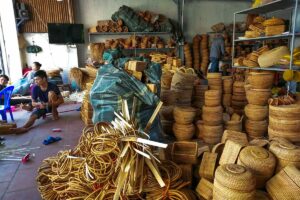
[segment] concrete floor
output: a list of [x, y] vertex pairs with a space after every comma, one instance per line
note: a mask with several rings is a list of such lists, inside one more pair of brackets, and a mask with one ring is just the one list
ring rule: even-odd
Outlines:
[[[37, 175], [37, 170], [42, 160], [50, 156], [55, 155], [61, 150], [73, 148], [77, 143], [84, 125], [79, 116], [79, 111], [70, 111], [72, 112], [61, 113], [59, 121], [52, 121], [51, 115], [44, 119], [39, 119], [32, 129], [27, 133], [20, 135], [6, 135], [5, 146], [0, 148], [0, 151], [6, 148], [23, 146], [28, 147], [41, 147], [32, 151], [36, 156], [26, 164], [14, 161], [0, 161], [0, 200], [40, 200], [41, 198], [37, 189], [37, 185], [35, 179]], [[30, 113], [23, 111], [16, 111], [13, 115], [18, 126], [22, 125], [29, 116]], [[46, 138], [51, 135], [52, 136], [58, 136], [63, 137], [61, 141], [48, 145], [43, 145], [42, 142]], [[78, 104], [70, 104], [68, 105], [64, 105], [59, 108], [59, 111], [73, 110], [81, 106]], [[56, 133], [52, 132], [52, 128], [61, 128], [63, 132]], [[8, 116], [9, 122], [11, 118]]]

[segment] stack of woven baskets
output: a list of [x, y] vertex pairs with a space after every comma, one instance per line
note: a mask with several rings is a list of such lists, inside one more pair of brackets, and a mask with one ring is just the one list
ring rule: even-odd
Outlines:
[[203, 124], [202, 129], [203, 127], [202, 133], [201, 133], [205, 142], [209, 144], [216, 144], [221, 141], [222, 136], [223, 132], [223, 108], [221, 105], [222, 90], [209, 90], [205, 92], [205, 104], [202, 109], [202, 116]]
[[247, 117], [245, 125], [246, 131], [250, 138], [261, 138], [267, 133], [268, 125], [267, 119], [268, 115], [268, 100], [271, 96], [271, 88], [273, 84], [274, 74], [271, 72], [251, 72], [248, 77], [248, 80], [250, 84], [250, 88], [246, 92], [247, 99], [249, 104], [245, 108], [245, 113]]
[[231, 106], [234, 110], [234, 112], [240, 114], [241, 116], [244, 112], [244, 108], [247, 103], [245, 88], [245, 82], [241, 81], [234, 81], [233, 86], [233, 93], [232, 97]]
[[198, 84], [196, 85], [194, 85], [193, 104], [192, 102], [194, 108], [195, 107], [201, 109], [203, 107], [204, 103], [205, 95], [205, 91], [209, 90], [208, 89], [208, 85], [204, 85]]
[[200, 43], [201, 39], [200, 34], [199, 36], [198, 34], [194, 36], [193, 41], [193, 58], [194, 60], [193, 65], [195, 70], [199, 70], [200, 66]]
[[194, 86], [194, 82], [197, 76], [192, 68], [188, 68], [188, 69], [181, 67], [183, 68], [179, 68], [175, 73], [172, 79], [171, 86], [171, 90], [176, 91], [178, 96], [177, 102], [177, 105], [182, 106], [191, 106], [193, 90]]
[[207, 73], [207, 77], [209, 89], [212, 90], [218, 90], [222, 91], [222, 74], [220, 73]]
[[90, 91], [92, 87], [93, 83], [88, 83], [86, 87], [87, 88], [85, 94], [83, 98], [82, 107], [81, 105], [81, 110], [80, 114], [81, 118], [85, 124], [85, 125], [89, 125], [94, 123], [92, 122], [93, 112], [93, 108], [90, 102]]
[[175, 92], [171, 90], [166, 90], [162, 89], [161, 92], [161, 100], [163, 103], [163, 105], [160, 111], [160, 117], [162, 126], [164, 133], [168, 135], [172, 135], [173, 133], [172, 129], [174, 121], [173, 112], [176, 101], [176, 92]]
[[185, 67], [189, 68], [193, 67], [192, 53], [191, 52], [190, 46], [187, 42], [184, 46], [185, 63]]
[[269, 105], [269, 122], [268, 133], [270, 138], [277, 137], [282, 137], [292, 142], [299, 143], [300, 141], [300, 136], [299, 138], [300, 132], [300, 104], [293, 104], [289, 105], [285, 105], [275, 106]]
[[209, 57], [208, 42], [208, 35], [204, 34], [202, 34], [201, 37], [200, 47], [201, 55], [201, 70], [203, 74], [206, 74], [209, 61]]
[[196, 115], [196, 109], [192, 107], [180, 107], [176, 106], [173, 111], [175, 122], [173, 125], [173, 131], [175, 136], [178, 141], [186, 141], [191, 140], [195, 133], [195, 127], [193, 123], [194, 119]]
[[231, 76], [224, 76], [222, 77], [223, 81], [223, 93], [222, 104], [226, 109], [226, 107], [230, 107], [231, 105], [232, 96], [232, 92], [233, 80]]

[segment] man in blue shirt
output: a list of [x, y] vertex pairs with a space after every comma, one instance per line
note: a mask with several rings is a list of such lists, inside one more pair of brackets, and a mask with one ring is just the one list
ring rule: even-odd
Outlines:
[[211, 67], [209, 71], [210, 72], [219, 72], [219, 62], [221, 59], [225, 54], [225, 47], [224, 49], [225, 44], [224, 39], [222, 34], [217, 34], [213, 40], [212, 45], [211, 43], [210, 55]]
[[33, 125], [36, 120], [43, 116], [47, 113], [52, 113], [53, 119], [53, 120], [57, 120], [59, 118], [57, 108], [60, 104], [64, 103], [63, 97], [62, 96], [57, 86], [53, 84], [48, 82], [47, 75], [45, 71], [44, 70], [40, 70], [36, 72], [35, 71], [34, 77], [35, 85], [32, 90], [32, 106], [35, 108], [30, 117], [28, 121], [20, 128], [12, 129], [17, 133], [22, 133], [27, 132], [32, 125]]

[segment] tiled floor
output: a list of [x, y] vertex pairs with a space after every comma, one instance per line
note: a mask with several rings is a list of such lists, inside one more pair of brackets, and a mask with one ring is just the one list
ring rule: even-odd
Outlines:
[[[78, 111], [72, 111], [68, 112], [60, 113], [60, 119], [57, 121], [52, 121], [51, 116], [47, 117], [45, 120], [43, 119], [38, 120], [34, 128], [27, 133], [20, 135], [6, 135], [5, 146], [4, 148], [14, 148], [21, 146], [28, 147], [40, 147], [32, 151], [36, 156], [26, 164], [21, 164], [20, 162], [12, 161], [0, 161], [0, 200], [40, 200], [41, 198], [37, 188], [35, 179], [37, 174], [37, 170], [42, 160], [48, 157], [56, 154], [60, 150], [73, 148], [77, 143], [84, 125], [80, 119]], [[14, 114], [15, 120], [19, 126], [23, 124], [26, 119], [28, 118], [30, 113], [23, 111], [16, 111]], [[51, 135], [52, 136], [58, 136], [63, 137], [61, 141], [46, 146], [42, 144], [43, 140]], [[59, 111], [66, 111], [73, 110], [80, 107], [79, 103], [78, 104], [66, 105], [60, 107]], [[53, 128], [61, 128], [63, 132], [55, 133], [51, 132]], [[4, 149], [0, 147], [0, 151]]]

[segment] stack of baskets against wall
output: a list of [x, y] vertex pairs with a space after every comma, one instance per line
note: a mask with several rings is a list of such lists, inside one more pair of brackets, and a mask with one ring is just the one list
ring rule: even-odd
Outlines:
[[202, 74], [206, 74], [209, 62], [209, 58], [208, 41], [208, 35], [204, 34], [202, 34], [201, 37], [200, 47], [201, 55], [201, 70]]
[[85, 95], [84, 95], [80, 114], [81, 118], [85, 124], [86, 125], [88, 125], [93, 124], [92, 120], [93, 114], [93, 110], [92, 106], [90, 102], [90, 91], [92, 87], [93, 83], [87, 83], [86, 86]]
[[271, 72], [251, 72], [248, 77], [249, 85], [246, 92], [247, 99], [249, 104], [245, 108], [245, 113], [247, 117], [245, 124], [245, 128], [247, 133], [250, 138], [260, 138], [265, 136], [268, 130], [268, 124], [267, 120], [268, 116], [268, 100], [271, 96], [271, 88], [273, 84], [274, 74]]
[[240, 114], [238, 115], [243, 115], [244, 111], [244, 108], [247, 103], [245, 88], [245, 82], [243, 81], [235, 80], [233, 84], [233, 92], [232, 97], [231, 106], [234, 110], [234, 112]]

